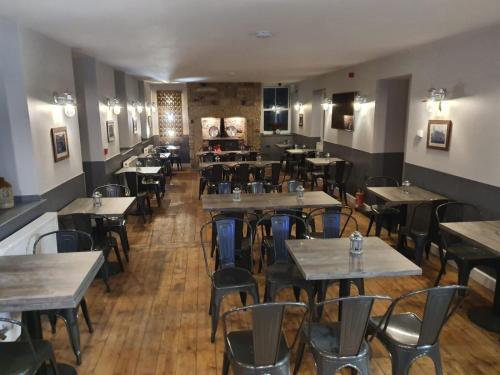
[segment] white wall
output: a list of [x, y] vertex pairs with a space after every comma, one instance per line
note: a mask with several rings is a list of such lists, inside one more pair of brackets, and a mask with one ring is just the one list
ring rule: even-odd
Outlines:
[[[24, 85], [28, 103], [28, 110], [32, 134], [34, 155], [38, 174], [38, 185], [40, 193], [44, 193], [69, 180], [83, 173], [78, 120], [77, 116], [69, 118], [63, 114], [62, 107], [53, 105], [53, 92], [62, 93], [67, 90], [74, 95], [75, 90], [71, 52], [70, 48], [29, 29], [20, 29], [20, 41], [23, 69]], [[68, 133], [69, 159], [54, 163], [50, 133], [50, 128], [66, 126]]]
[[[500, 155], [500, 127], [498, 123], [498, 103], [500, 103], [500, 24], [486, 29], [453, 37], [390, 56], [310, 79], [299, 83], [299, 100], [306, 104], [310, 104], [313, 90], [325, 88], [328, 97], [337, 92], [358, 91], [368, 97], [369, 102], [365, 104], [355, 120], [355, 131], [351, 133], [329, 128], [331, 114], [327, 113], [325, 140], [331, 142], [372, 153], [389, 152], [385, 148], [386, 143], [377, 141], [381, 131], [375, 121], [374, 110], [377, 81], [381, 79], [411, 75], [408, 124], [405, 152], [405, 162], [500, 187], [500, 169], [498, 162]], [[425, 139], [417, 140], [416, 134], [418, 130], [427, 131], [427, 120], [438, 117], [452, 120], [453, 124], [450, 151], [446, 152], [426, 148]], [[430, 87], [447, 88], [451, 98], [445, 103], [443, 114], [439, 116], [429, 114], [423, 101]], [[347, 78], [350, 71], [355, 72], [355, 78]]]

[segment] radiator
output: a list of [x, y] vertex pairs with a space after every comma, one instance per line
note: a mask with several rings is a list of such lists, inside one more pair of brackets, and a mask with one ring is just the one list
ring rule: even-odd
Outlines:
[[[34, 243], [38, 238], [42, 234], [53, 231], [58, 229], [57, 213], [53, 212], [48, 212], [33, 221], [0, 242], [0, 256], [24, 255], [33, 254], [33, 247]], [[10, 341], [15, 340], [19, 337], [20, 331], [19, 326], [6, 325], [0, 321], [0, 337], [5, 335], [5, 341]], [[51, 236], [46, 240], [42, 240], [37, 248], [36, 253], [53, 253], [57, 252], [55, 239]], [[21, 319], [20, 313], [4, 313], [0, 312], [0, 317], [10, 317], [17, 320]]]

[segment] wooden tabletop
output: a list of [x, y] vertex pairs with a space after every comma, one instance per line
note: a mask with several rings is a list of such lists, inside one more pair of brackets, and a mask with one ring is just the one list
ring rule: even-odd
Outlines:
[[332, 157], [328, 158], [323, 157], [319, 158], [306, 158], [305, 160], [315, 166], [326, 166], [330, 164], [331, 163], [336, 162], [343, 161], [343, 159]]
[[76, 308], [104, 262], [102, 252], [95, 251], [93, 252], [84, 252], [36, 255], [6, 256], [0, 257], [0, 311], [9, 312], [49, 310], [53, 309]]
[[457, 222], [441, 223], [440, 228], [445, 231], [449, 232], [462, 238], [472, 243], [477, 246], [483, 247], [495, 253], [500, 255], [500, 221], [476, 221], [474, 222]]
[[294, 240], [286, 240], [286, 246], [302, 274], [306, 280], [318, 280], [341, 279], [421, 275], [422, 269], [409, 260], [378, 237], [364, 237], [363, 242], [363, 253], [359, 255], [351, 255], [349, 251], [350, 243], [349, 238]]
[[221, 155], [232, 154], [230, 153], [237, 154], [241, 154], [243, 155], [248, 154], [251, 152], [257, 152], [254, 150], [235, 150], [233, 151], [221, 151], [217, 152], [213, 151], [200, 151], [195, 154], [198, 156], [200, 156], [208, 154]]
[[120, 216], [124, 215], [128, 208], [134, 203], [135, 199], [134, 197], [114, 197], [108, 198], [102, 197], [102, 205], [99, 207], [94, 207], [93, 202], [93, 198], [77, 198], [58, 212], [60, 216], [76, 214], [89, 214], [97, 216]]
[[145, 175], [155, 175], [159, 173], [161, 169], [161, 167], [143, 167], [137, 168], [134, 166], [132, 167], [124, 167], [120, 169], [115, 172], [116, 175], [124, 173], [134, 172], [139, 173]]
[[341, 203], [329, 195], [322, 191], [304, 192], [304, 198], [299, 200], [294, 193], [277, 193], [255, 194], [241, 194], [241, 200], [237, 202], [233, 201], [232, 194], [211, 194], [202, 196], [202, 202], [203, 210], [208, 211], [216, 210], [217, 211], [241, 211], [256, 210], [273, 209], [278, 210], [302, 208], [325, 208], [341, 206]]
[[416, 204], [424, 202], [430, 202], [443, 200], [447, 200], [447, 198], [439, 194], [428, 191], [417, 186], [411, 186], [407, 188], [408, 192], [405, 192], [402, 187], [367, 187], [367, 190], [388, 202], [396, 204]]
[[280, 163], [280, 161], [259, 161], [261, 162], [255, 161], [223, 161], [219, 162], [201, 162], [199, 165], [201, 169], [206, 168], [213, 165], [223, 165], [231, 168], [238, 164], [247, 164], [251, 166], [258, 167], [264, 167], [269, 164], [274, 163]]
[[300, 148], [296, 149], [294, 148], [290, 148], [285, 151], [293, 155], [297, 155], [309, 152], [317, 151], [316, 149], [304, 148]]

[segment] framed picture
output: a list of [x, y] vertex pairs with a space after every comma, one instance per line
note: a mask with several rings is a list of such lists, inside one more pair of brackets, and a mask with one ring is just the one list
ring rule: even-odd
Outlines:
[[108, 142], [114, 142], [115, 140], [115, 133], [114, 122], [112, 121], [108, 121], [106, 122], [107, 132], [107, 136]]
[[299, 121], [298, 123], [299, 127], [303, 127], [304, 125], [304, 115], [303, 113], [299, 113]]
[[449, 150], [451, 136], [452, 124], [451, 120], [429, 120], [428, 127], [427, 148], [442, 150], [446, 151]]
[[137, 120], [136, 118], [132, 118], [133, 132], [133, 134], [137, 134], [138, 132]]
[[69, 158], [68, 138], [67, 133], [67, 127], [60, 127], [56, 128], [51, 128], [51, 137], [53, 150], [54, 160], [56, 162]]

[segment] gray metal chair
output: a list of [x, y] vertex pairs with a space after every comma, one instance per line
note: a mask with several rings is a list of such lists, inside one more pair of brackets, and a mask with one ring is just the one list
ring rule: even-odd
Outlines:
[[[231, 366], [234, 375], [290, 375], [290, 359], [291, 351], [294, 347], [308, 310], [306, 304], [290, 302], [281, 303], [267, 303], [234, 309], [225, 313], [222, 320], [225, 342], [225, 348], [222, 374], [227, 375]], [[293, 340], [288, 345], [284, 332], [284, 324], [289, 317], [299, 321], [299, 329], [293, 336]], [[236, 320], [235, 315], [238, 315], [238, 322], [250, 322], [251, 328], [228, 331], [228, 320]]]
[[0, 341], [0, 372], [7, 375], [28, 374], [37, 374], [38, 370], [45, 366], [46, 361], [50, 363], [53, 374], [58, 375], [59, 371], [51, 345], [48, 341], [42, 340], [32, 340], [25, 326], [22, 322], [10, 319], [0, 317], [0, 322], [3, 322], [21, 327], [21, 340], [10, 342], [4, 342]]
[[[227, 218], [224, 217], [207, 222], [200, 228], [200, 240], [205, 263], [206, 271], [211, 281], [211, 298], [210, 302], [209, 313], [212, 317], [212, 321], [211, 342], [214, 342], [218, 324], [220, 309], [220, 304], [224, 296], [234, 293], [240, 293], [241, 300], [243, 305], [246, 303], [246, 295], [250, 293], [255, 303], [259, 303], [258, 285], [256, 281], [249, 270], [242, 268], [236, 266], [236, 236], [237, 224], [246, 225], [250, 240], [251, 245], [253, 242], [253, 231], [248, 221], [236, 218]], [[217, 229], [217, 246], [218, 266], [214, 272], [211, 271], [208, 261], [207, 250], [205, 246], [205, 237], [208, 235], [207, 230], [212, 228], [215, 225]], [[248, 256], [252, 257], [252, 250]]]
[[298, 374], [306, 345], [308, 345], [314, 357], [318, 375], [332, 375], [344, 368], [349, 367], [356, 370], [363, 375], [370, 374], [370, 347], [365, 337], [372, 308], [375, 300], [391, 300], [391, 297], [379, 296], [357, 296], [340, 298], [319, 303], [315, 305], [315, 310], [320, 310], [329, 305], [337, 305], [343, 319], [336, 321], [329, 320], [316, 322], [313, 318], [318, 314], [310, 313], [309, 322], [303, 326], [294, 371], [294, 375]]
[[255, 181], [247, 184], [247, 191], [252, 194], [260, 194], [265, 193], [264, 187], [264, 183], [261, 181]]
[[[376, 236], [380, 237], [383, 224], [386, 223], [389, 236], [391, 235], [391, 230], [394, 225], [399, 224], [401, 213], [398, 207], [388, 205], [384, 200], [367, 191], [366, 202], [369, 206], [369, 210], [365, 213], [369, 216], [370, 220], [366, 235], [367, 237], [370, 233], [373, 223], [375, 223], [376, 229]], [[368, 177], [365, 183], [365, 187], [395, 187], [399, 186], [399, 182], [395, 178], [384, 176], [376, 176], [374, 177]]]
[[217, 185], [217, 193], [220, 194], [231, 194], [232, 190], [232, 183], [228, 181], [224, 181], [226, 182], [219, 182]]
[[[451, 285], [452, 286], [436, 287], [408, 293], [394, 300], [384, 316], [370, 318], [370, 329], [373, 334], [370, 341], [376, 336], [384, 345], [391, 355], [392, 369], [392, 375], [408, 375], [411, 364], [417, 359], [424, 356], [430, 357], [434, 362], [436, 374], [440, 375], [443, 373], [440, 353], [439, 338], [442, 328], [462, 302], [468, 288], [463, 286]], [[404, 301], [415, 305], [415, 301], [407, 301], [412, 298], [417, 298], [423, 294], [426, 298], [425, 305], [421, 316], [413, 312], [394, 313], [397, 305]]]

